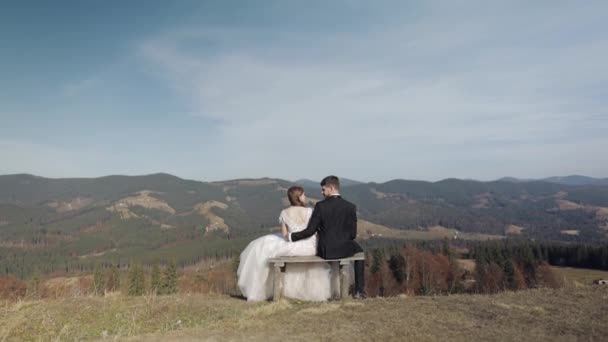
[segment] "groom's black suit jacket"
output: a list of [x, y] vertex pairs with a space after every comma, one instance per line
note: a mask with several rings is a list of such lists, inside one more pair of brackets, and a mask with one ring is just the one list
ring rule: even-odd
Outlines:
[[363, 251], [357, 242], [353, 241], [356, 237], [357, 231], [357, 225], [356, 206], [338, 196], [332, 196], [321, 201], [316, 204], [309, 222], [305, 230], [291, 234], [291, 241], [297, 241], [311, 236], [318, 232], [317, 255], [325, 259], [335, 259], [347, 257]]

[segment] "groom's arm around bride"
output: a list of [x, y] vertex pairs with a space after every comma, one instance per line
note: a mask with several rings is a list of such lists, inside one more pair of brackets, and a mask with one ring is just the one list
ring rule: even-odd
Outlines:
[[[289, 240], [293, 242], [310, 237], [318, 232], [317, 255], [325, 259], [336, 259], [348, 257], [363, 251], [359, 244], [355, 241], [357, 230], [356, 206], [342, 198], [339, 192], [340, 186], [338, 177], [334, 176], [327, 176], [321, 183], [321, 193], [326, 198], [316, 204], [309, 222], [306, 229], [289, 235]], [[357, 296], [364, 296], [364, 261], [355, 261], [355, 283]]]

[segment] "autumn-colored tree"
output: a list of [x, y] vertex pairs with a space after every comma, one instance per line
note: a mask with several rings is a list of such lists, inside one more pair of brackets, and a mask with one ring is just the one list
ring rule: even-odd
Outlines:
[[25, 296], [27, 291], [27, 284], [23, 281], [19, 279], [12, 275], [8, 275], [6, 276], [0, 277], [0, 298], [3, 299], [12, 299], [12, 300], [21, 298]]
[[551, 268], [549, 264], [545, 262], [541, 262], [538, 267], [536, 272], [537, 276], [537, 279], [539, 286], [554, 288], [558, 288], [563, 287], [563, 282], [554, 272]]

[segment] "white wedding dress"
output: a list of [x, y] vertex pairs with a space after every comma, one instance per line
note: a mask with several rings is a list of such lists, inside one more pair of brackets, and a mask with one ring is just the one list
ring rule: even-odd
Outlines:
[[[316, 255], [317, 245], [317, 238], [316, 234], [306, 239], [295, 242], [288, 242], [278, 233], [261, 237], [249, 243], [240, 256], [240, 261], [237, 273], [239, 288], [248, 301], [260, 301], [270, 299], [273, 293], [273, 278], [268, 259], [279, 256], [299, 256]], [[326, 301], [331, 297], [330, 280], [330, 266], [326, 263], [316, 263], [314, 264], [287, 264], [285, 273], [283, 293], [286, 297], [310, 301]], [[300, 231], [305, 229], [312, 213], [312, 208], [296, 207], [291, 207], [282, 211], [279, 218], [280, 223], [285, 223], [290, 233]]]

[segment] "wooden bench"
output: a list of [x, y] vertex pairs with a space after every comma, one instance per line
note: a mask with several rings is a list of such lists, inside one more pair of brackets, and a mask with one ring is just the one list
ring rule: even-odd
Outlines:
[[[278, 257], [269, 259], [269, 263], [274, 267], [272, 267], [274, 274], [274, 284], [273, 301], [279, 300], [282, 296], [283, 284], [283, 279], [287, 264], [292, 263], [309, 263], [328, 262], [332, 267], [332, 277], [331, 281], [332, 287], [337, 283], [339, 283], [340, 294], [339, 296], [342, 300], [347, 299], [350, 282], [350, 273], [348, 267], [351, 261], [361, 260], [365, 260], [365, 254], [362, 252], [349, 257], [338, 259], [323, 259], [317, 256], [298, 256]], [[332, 288], [332, 295], [336, 292], [334, 288]], [[339, 275], [337, 271], [339, 268]]]

